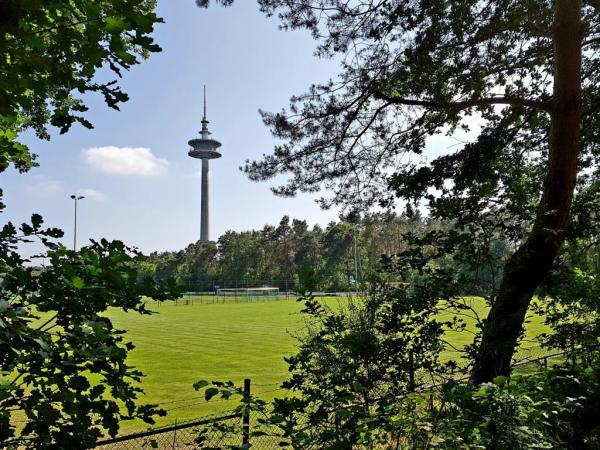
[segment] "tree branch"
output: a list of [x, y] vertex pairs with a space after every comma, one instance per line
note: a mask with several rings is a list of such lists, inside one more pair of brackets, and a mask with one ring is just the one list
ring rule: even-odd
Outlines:
[[517, 97], [503, 97], [503, 96], [483, 98], [478, 98], [461, 101], [449, 102], [440, 102], [424, 100], [409, 99], [385, 94], [381, 92], [375, 92], [375, 97], [393, 104], [404, 105], [421, 106], [429, 108], [442, 109], [465, 109], [470, 107], [487, 106], [498, 104], [505, 104], [513, 106], [529, 107], [539, 109], [549, 113], [551, 110], [551, 103]]

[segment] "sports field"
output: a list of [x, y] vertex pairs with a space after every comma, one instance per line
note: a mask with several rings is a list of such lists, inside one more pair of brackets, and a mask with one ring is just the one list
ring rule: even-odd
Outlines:
[[[158, 425], [184, 421], [208, 414], [222, 412], [232, 407], [233, 403], [212, 400], [208, 404], [192, 387], [194, 382], [201, 379], [214, 380], [230, 380], [241, 382], [243, 378], [251, 378], [253, 391], [268, 400], [277, 394], [278, 384], [286, 377], [287, 367], [282, 357], [295, 353], [296, 341], [293, 336], [302, 332], [303, 318], [300, 313], [301, 305], [292, 298], [278, 300], [271, 298], [249, 299], [226, 299], [224, 303], [212, 303], [212, 299], [205, 297], [186, 301], [166, 302], [158, 306], [153, 302], [149, 302], [150, 308], [157, 313], [150, 316], [113, 311], [109, 314], [116, 327], [127, 330], [126, 338], [137, 346], [130, 355], [129, 362], [147, 374], [142, 384], [146, 394], [142, 401], [150, 403], [158, 403], [168, 411], [168, 417], [158, 419]], [[472, 333], [464, 332], [448, 335], [454, 346], [461, 347], [472, 340]], [[539, 318], [534, 318], [527, 324], [528, 338], [537, 335], [544, 329]], [[129, 422], [123, 424], [122, 432], [128, 432], [147, 427], [142, 423]], [[482, 300], [472, 299], [473, 304], [481, 314], [485, 314]], [[339, 300], [330, 298], [325, 301], [334, 308]], [[526, 341], [523, 346], [535, 345]]]
[[[287, 369], [283, 356], [293, 354], [295, 347], [293, 334], [301, 330], [302, 322], [300, 311], [301, 307], [294, 299], [244, 299], [237, 302], [233, 299], [227, 299], [225, 303], [213, 303], [211, 298], [203, 298], [202, 305], [197, 297], [193, 305], [179, 299], [177, 306], [172, 302], [166, 302], [158, 306], [150, 301], [150, 309], [158, 313], [150, 316], [113, 311], [109, 315], [116, 327], [127, 330], [126, 338], [137, 346], [130, 354], [129, 362], [147, 374], [143, 381], [143, 387], [146, 393], [143, 402], [159, 403], [169, 412], [168, 417], [158, 419], [158, 424], [168, 424], [224, 411], [236, 403], [211, 400], [208, 404], [192, 387], [193, 383], [201, 379], [242, 381], [246, 377], [252, 379], [252, 392], [257, 393], [263, 392], [265, 398], [272, 398], [276, 393], [279, 383], [285, 378]], [[146, 426], [141, 423], [123, 423], [123, 432]]]

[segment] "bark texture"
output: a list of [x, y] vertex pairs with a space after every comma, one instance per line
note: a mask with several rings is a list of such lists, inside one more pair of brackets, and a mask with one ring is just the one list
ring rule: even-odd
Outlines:
[[492, 381], [498, 375], [509, 376], [511, 368], [511, 360], [521, 333], [527, 310], [535, 291], [549, 271], [564, 239], [564, 231], [568, 223], [576, 183], [581, 121], [581, 77], [583, 26], [581, 16], [582, 0], [556, 0], [553, 32], [554, 52], [554, 88], [551, 112], [551, 125], [546, 180], [536, 220], [527, 239], [507, 262], [496, 300], [491, 309], [485, 324], [479, 349], [471, 375], [471, 381], [476, 384]]

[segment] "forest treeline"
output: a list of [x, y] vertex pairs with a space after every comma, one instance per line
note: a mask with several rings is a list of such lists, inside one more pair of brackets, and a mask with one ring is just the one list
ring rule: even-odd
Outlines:
[[[310, 227], [305, 220], [283, 217], [277, 225], [265, 225], [261, 230], [241, 231], [228, 231], [215, 241], [193, 243], [180, 251], [154, 252], [142, 263], [142, 274], [161, 281], [173, 278], [181, 286], [188, 290], [209, 291], [216, 287], [253, 287], [265, 285], [278, 287], [282, 290], [347, 290], [381, 272], [382, 266], [382, 256], [390, 256], [406, 249], [405, 233], [420, 234], [449, 227], [452, 225], [424, 219], [418, 215], [410, 218], [389, 213], [368, 214], [359, 220], [330, 222], [325, 228], [318, 225]], [[497, 257], [507, 254], [507, 245], [498, 240], [493, 246]], [[495, 276], [483, 267], [478, 279], [490, 280]]]

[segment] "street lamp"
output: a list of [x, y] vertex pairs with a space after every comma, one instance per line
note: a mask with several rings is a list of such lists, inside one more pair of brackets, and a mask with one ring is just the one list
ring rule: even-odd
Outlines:
[[77, 201], [85, 198], [86, 197], [82, 196], [71, 195], [70, 198], [74, 200], [74, 231], [73, 246], [73, 250], [76, 251], [77, 228]]

